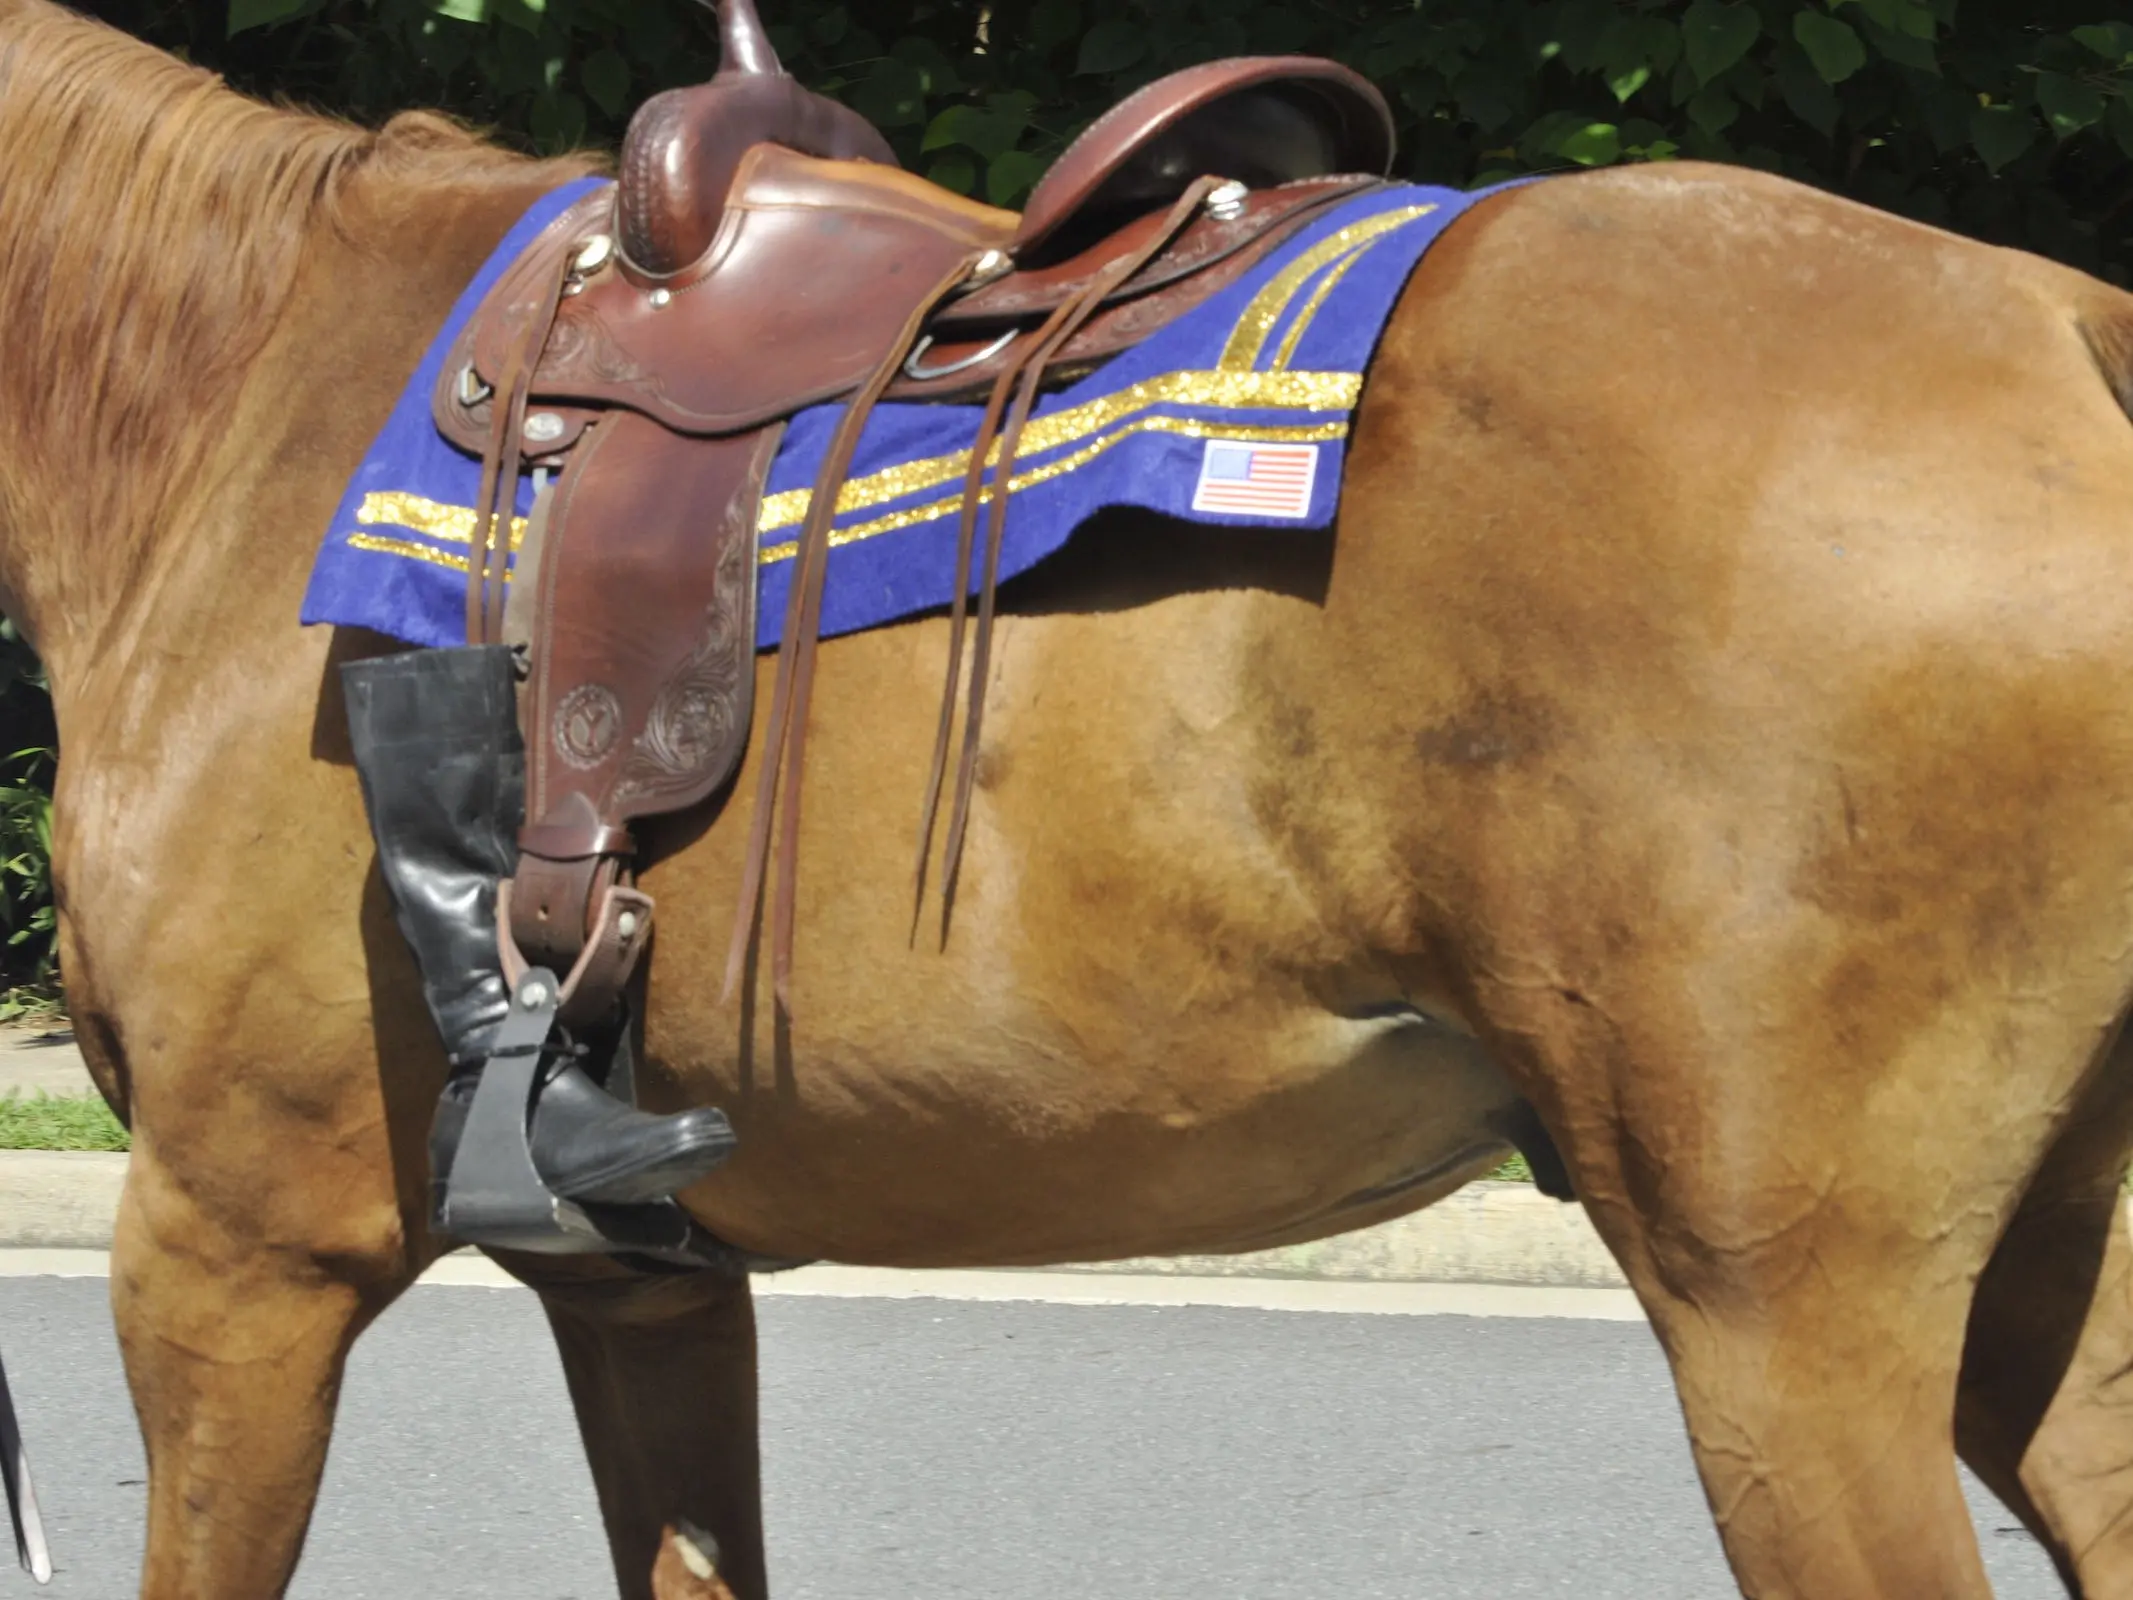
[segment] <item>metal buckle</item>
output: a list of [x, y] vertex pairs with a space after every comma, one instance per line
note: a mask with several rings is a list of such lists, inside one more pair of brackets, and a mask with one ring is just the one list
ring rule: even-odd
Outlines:
[[921, 368], [921, 357], [935, 342], [930, 334], [921, 336], [912, 348], [903, 365], [903, 375], [914, 381], [929, 381], [955, 374], [982, 364], [1004, 351], [1021, 333], [1021, 329], [1010, 329], [982, 349], [969, 356], [932, 368]]

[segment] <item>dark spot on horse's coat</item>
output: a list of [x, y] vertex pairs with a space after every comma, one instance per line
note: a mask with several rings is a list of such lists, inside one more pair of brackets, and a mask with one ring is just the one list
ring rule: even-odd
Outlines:
[[1276, 743], [1283, 754], [1295, 759], [1309, 758], [1317, 752], [1318, 744], [1314, 718], [1308, 705], [1292, 701], [1282, 705], [1272, 713], [1271, 723]]
[[1580, 1007], [1590, 1008], [1591, 1003], [1587, 997], [1576, 989], [1567, 987], [1558, 989], [1559, 996], [1568, 1003]]
[[1556, 742], [1548, 711], [1543, 706], [1505, 696], [1485, 695], [1454, 715], [1421, 731], [1415, 738], [1418, 755], [1432, 764], [1461, 768], [1490, 768], [1520, 763], [1547, 752]]
[[977, 788], [993, 792], [1004, 784], [1012, 768], [1012, 757], [999, 745], [989, 742], [981, 745], [974, 766], [973, 777]]

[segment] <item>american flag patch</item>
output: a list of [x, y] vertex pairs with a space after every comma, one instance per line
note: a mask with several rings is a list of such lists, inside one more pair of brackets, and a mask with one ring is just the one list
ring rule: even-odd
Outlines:
[[1265, 515], [1301, 519], [1309, 514], [1319, 452], [1317, 444], [1270, 444], [1208, 439], [1192, 504], [1193, 511]]

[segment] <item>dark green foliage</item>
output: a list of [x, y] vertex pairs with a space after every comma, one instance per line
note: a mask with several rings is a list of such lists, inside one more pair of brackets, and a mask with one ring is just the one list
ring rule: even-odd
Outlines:
[[[939, 0], [894, 6], [854, 0], [759, 0], [789, 66], [811, 84], [849, 100], [889, 131], [906, 163], [953, 187], [1013, 204], [1078, 127], [1122, 92], [1163, 71], [1225, 53], [1304, 51], [1343, 58], [1382, 84], [1401, 116], [1407, 174], [1456, 184], [1512, 172], [1691, 156], [1756, 164], [1929, 221], [2044, 252], [2124, 282], [2133, 266], [2133, 24], [2125, 0], [1716, 0], [1011, 0]], [[443, 105], [537, 149], [617, 141], [631, 108], [653, 90], [707, 76], [716, 59], [710, 14], [687, 0], [239, 0], [203, 5], [114, 0], [91, 9], [226, 72], [242, 87], [375, 117], [411, 104]]]
[[[2125, 283], [2133, 272], [2133, 12], [2128, 0], [1517, 0], [921, 0], [758, 0], [788, 66], [811, 85], [846, 99], [887, 129], [906, 163], [955, 189], [1014, 204], [1078, 128], [1127, 89], [1169, 69], [1226, 54], [1300, 51], [1340, 57], [1380, 83], [1400, 116], [1405, 175], [1459, 185], [1511, 173], [1689, 156], [1753, 164], [1983, 238], [2036, 250]], [[717, 56], [710, 14], [685, 0], [102, 0], [84, 9], [223, 72], [240, 88], [375, 120], [405, 106], [443, 106], [531, 149], [617, 143], [632, 107], [657, 89], [707, 77]], [[16, 968], [43, 955], [43, 879], [29, 843], [44, 823], [6, 798], [36, 776], [20, 757], [0, 778], [0, 859]], [[0, 753], [51, 747], [39, 689], [10, 677], [0, 700]], [[19, 645], [0, 640], [0, 674], [23, 657]]]
[[0, 873], [0, 990], [15, 997], [0, 1000], [0, 1021], [41, 996], [56, 976], [55, 921], [50, 882], [51, 832], [51, 787], [57, 746], [51, 704], [38, 661], [10, 623], [0, 620]]

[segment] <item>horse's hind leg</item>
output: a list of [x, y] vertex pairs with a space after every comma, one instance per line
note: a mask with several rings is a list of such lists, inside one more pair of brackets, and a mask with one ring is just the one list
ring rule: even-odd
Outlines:
[[[1525, 985], [1502, 996], [1512, 1049], [1540, 1047], [1558, 1102], [1544, 1108], [1594, 1219], [1638, 1291], [1671, 1363], [1699, 1470], [1737, 1580], [1755, 1600], [1982, 1600], [1991, 1593], [1957, 1474], [1954, 1414], [1974, 1289], [2011, 1216], [2100, 1071], [2092, 1017], [2116, 1008], [2100, 992], [2123, 971], [2094, 961], [2095, 982], [2057, 1007], [2008, 1005], [2003, 985], [1924, 967], [1914, 979], [1849, 946], [1855, 982], [1877, 984], [1875, 1005], [1831, 1009], [1819, 968], [1799, 959], [1783, 928], [1763, 946], [1699, 936], [1695, 960], [1631, 961], [1594, 989]], [[1922, 1002], [1898, 1007], [1914, 981]]]
[[2121, 1186], [2133, 1133], [2133, 1046], [2122, 1044], [2042, 1167], [1979, 1283], [1971, 1312], [1957, 1412], [1958, 1441], [1966, 1460], [2044, 1543], [2074, 1593], [2091, 1598], [2133, 1595], [2133, 1254]]
[[739, 1600], [761, 1600], [766, 1593], [760, 1504], [755, 1323], [748, 1279], [703, 1273], [683, 1277], [635, 1278], [603, 1264], [576, 1269], [564, 1263], [516, 1261], [512, 1264], [540, 1289], [560, 1353], [600, 1501], [621, 1593], [628, 1600], [652, 1600], [655, 1563], [668, 1575], [659, 1595], [720, 1594], [717, 1581], [691, 1583], [673, 1548], [662, 1549], [663, 1532], [672, 1525], [690, 1534], [692, 1550], [715, 1563], [716, 1576]]

